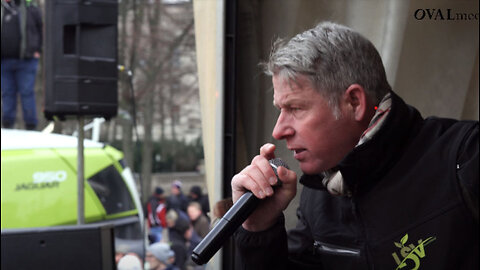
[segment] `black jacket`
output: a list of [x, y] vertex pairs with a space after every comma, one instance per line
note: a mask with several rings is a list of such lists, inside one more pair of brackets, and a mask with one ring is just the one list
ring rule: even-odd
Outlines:
[[404, 103], [399, 97], [392, 93], [392, 109], [384, 125], [371, 140], [353, 150], [338, 165], [352, 196], [331, 196], [321, 183], [321, 177], [303, 175], [300, 181], [304, 186], [299, 207], [297, 211], [298, 221], [296, 228], [286, 233], [282, 217], [274, 227], [264, 232], [252, 233], [241, 229], [235, 234], [241, 269], [418, 269], [477, 269], [479, 264], [478, 247], [478, 181], [479, 126], [477, 121], [460, 121], [436, 118], [422, 119], [418, 111]]
[[[14, 5], [2, 4], [1, 8], [2, 48], [2, 58], [15, 58], [20, 59], [29, 58], [33, 58], [35, 52], [42, 53], [43, 35], [43, 23], [40, 9], [35, 5], [31, 3], [25, 3], [25, 0], [20, 0]], [[12, 46], [17, 47], [18, 55], [11, 55], [12, 50], [4, 51], [4, 49]], [[10, 20], [6, 18], [14, 18]]]

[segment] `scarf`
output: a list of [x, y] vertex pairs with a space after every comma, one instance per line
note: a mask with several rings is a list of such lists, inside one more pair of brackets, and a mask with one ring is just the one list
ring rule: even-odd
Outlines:
[[[355, 147], [359, 146], [370, 140], [380, 129], [385, 121], [386, 117], [390, 111], [391, 107], [391, 96], [389, 92], [382, 100], [377, 108], [375, 113], [366, 130], [362, 134], [359, 141]], [[323, 172], [323, 177], [322, 184], [326, 187], [330, 194], [337, 196], [351, 196], [351, 192], [346, 186], [344, 182], [342, 174], [339, 170], [334, 168]]]

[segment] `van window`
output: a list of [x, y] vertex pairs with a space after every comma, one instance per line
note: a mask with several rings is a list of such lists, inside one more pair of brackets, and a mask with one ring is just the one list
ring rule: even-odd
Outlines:
[[108, 167], [107, 167], [88, 179], [88, 182], [91, 186], [100, 200], [105, 209], [108, 214], [113, 214], [126, 211], [135, 209], [135, 207], [128, 189], [120, 174], [113, 165]]

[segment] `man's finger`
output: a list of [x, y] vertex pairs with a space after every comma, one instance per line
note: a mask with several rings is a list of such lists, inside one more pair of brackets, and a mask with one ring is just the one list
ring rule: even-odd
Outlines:
[[276, 148], [274, 144], [268, 143], [266, 144], [264, 144], [260, 149], [260, 155], [264, 156], [267, 160], [269, 160], [275, 158], [275, 153], [274, 155], [275, 148]]

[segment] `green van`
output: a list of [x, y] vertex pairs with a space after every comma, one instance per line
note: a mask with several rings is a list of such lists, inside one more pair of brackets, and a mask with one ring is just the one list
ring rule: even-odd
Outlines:
[[[77, 221], [77, 145], [78, 141], [77, 137], [55, 134], [50, 134], [34, 131], [29, 131], [6, 129], [1, 129], [1, 231], [12, 229], [75, 225]], [[114, 226], [116, 248], [133, 252], [143, 256], [145, 244], [144, 227], [144, 214], [134, 178], [130, 169], [124, 165], [122, 153], [109, 145], [85, 139], [84, 144], [85, 205], [85, 223], [108, 223]]]

